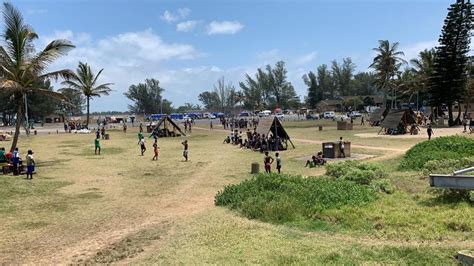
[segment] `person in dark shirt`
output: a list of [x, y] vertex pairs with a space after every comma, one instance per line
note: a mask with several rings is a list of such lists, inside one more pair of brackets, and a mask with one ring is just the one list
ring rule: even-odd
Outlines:
[[184, 148], [183, 152], [183, 156], [185, 159], [185, 161], [188, 161], [188, 150], [189, 148], [188, 141], [186, 140], [182, 142], [182, 144]]
[[431, 137], [434, 133], [432, 128], [430, 124], [427, 129], [428, 139], [429, 140], [431, 140]]

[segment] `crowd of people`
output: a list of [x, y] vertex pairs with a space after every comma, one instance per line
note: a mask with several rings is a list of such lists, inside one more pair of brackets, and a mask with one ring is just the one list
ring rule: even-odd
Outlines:
[[244, 135], [242, 131], [238, 129], [231, 131], [229, 135], [224, 139], [223, 144], [232, 144], [244, 149], [250, 149], [256, 151], [258, 151], [262, 153], [266, 151], [276, 151], [285, 150], [288, 148], [287, 139], [282, 139], [278, 136], [271, 134], [268, 137], [264, 134], [260, 134], [254, 129], [252, 133], [248, 128], [244, 138]]

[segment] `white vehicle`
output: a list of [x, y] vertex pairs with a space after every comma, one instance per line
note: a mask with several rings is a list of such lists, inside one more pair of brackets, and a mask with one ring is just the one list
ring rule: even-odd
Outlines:
[[358, 118], [356, 117], [360, 117], [363, 115], [361, 113], [356, 111], [352, 111], [349, 115], [351, 117]]
[[335, 119], [339, 121], [343, 120], [347, 120], [350, 118], [346, 115], [337, 115], [336, 114]]
[[272, 112], [269, 110], [263, 110], [265, 111], [261, 111], [258, 115], [260, 117], [266, 117], [270, 116]]
[[211, 119], [215, 119], [216, 117], [216, 116], [210, 113], [204, 113], [203, 116], [204, 118]]
[[285, 117], [283, 113], [276, 113], [275, 115], [278, 119], [282, 120], [280, 119], [284, 119], [284, 117]]
[[326, 119], [330, 119], [335, 118], [335, 112], [331, 111], [327, 112], [324, 112], [323, 116], [325, 120]]

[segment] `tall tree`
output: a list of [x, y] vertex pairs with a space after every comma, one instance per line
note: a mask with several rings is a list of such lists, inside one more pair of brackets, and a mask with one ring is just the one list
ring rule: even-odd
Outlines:
[[322, 93], [322, 99], [333, 99], [336, 95], [336, 88], [334, 79], [331, 74], [326, 64], [321, 64], [317, 69], [317, 75], [318, 83], [321, 89]]
[[339, 64], [335, 59], [332, 63], [332, 74], [337, 86], [337, 91], [340, 96], [346, 96], [350, 94], [351, 90], [351, 81], [356, 65], [352, 62], [351, 58], [344, 58], [342, 64]]
[[388, 91], [392, 91], [392, 108], [394, 107], [395, 93], [396, 86], [394, 83], [394, 79], [397, 75], [401, 66], [407, 63], [401, 56], [404, 56], [404, 52], [398, 51], [399, 45], [398, 41], [392, 44], [387, 40], [379, 40], [379, 46], [373, 49], [377, 54], [373, 60], [373, 63], [369, 66], [375, 70], [376, 80], [376, 84], [384, 93], [384, 98], [386, 103], [386, 100]]
[[64, 55], [74, 47], [71, 42], [64, 40], [55, 40], [51, 42], [40, 52], [36, 53], [34, 47], [34, 41], [39, 37], [30, 26], [24, 22], [22, 15], [14, 6], [8, 3], [4, 3], [3, 14], [4, 25], [3, 42], [0, 48], [0, 66], [0, 91], [10, 94], [10, 98], [15, 104], [17, 109], [16, 114], [17, 120], [11, 148], [11, 151], [16, 147], [24, 114], [24, 103], [26, 95], [32, 92], [59, 99], [64, 99], [62, 94], [40, 87], [48, 79], [56, 79], [60, 77], [67, 78], [74, 74], [69, 70], [65, 69], [51, 72], [46, 72], [47, 67], [58, 58]]
[[205, 109], [211, 111], [215, 111], [219, 110], [220, 105], [219, 101], [219, 97], [217, 93], [212, 91], [207, 91], [200, 93], [198, 97], [199, 101], [203, 104]]
[[369, 72], [360, 72], [356, 74], [355, 74], [351, 82], [352, 84], [351, 86], [352, 90], [351, 95], [357, 95], [361, 96], [368, 95], [373, 95], [377, 93], [376, 88], [374, 84], [375, 82], [375, 77], [373, 73]]
[[79, 62], [78, 68], [77, 68], [75, 73], [62, 82], [62, 84], [81, 93], [85, 96], [86, 100], [86, 112], [87, 114], [86, 125], [87, 128], [89, 123], [90, 109], [90, 100], [94, 97], [100, 97], [103, 95], [108, 95], [112, 91], [110, 87], [114, 83], [109, 83], [97, 84], [98, 79], [104, 69], [102, 69], [95, 75], [92, 71], [89, 65], [86, 63]]
[[448, 8], [448, 13], [443, 26], [441, 35], [439, 39], [439, 45], [436, 49], [430, 88], [431, 98], [431, 105], [440, 106], [446, 103], [449, 118], [448, 122], [450, 126], [455, 124], [453, 113], [453, 105], [455, 101], [461, 101], [464, 95], [466, 90], [468, 54], [470, 50], [469, 46], [472, 27], [472, 5], [469, 0], [455, 0], [457, 1]]
[[323, 95], [322, 90], [320, 84], [318, 84], [318, 80], [316, 75], [312, 72], [311, 71], [307, 74], [303, 75], [302, 79], [303, 79], [304, 83], [308, 86], [308, 95], [306, 99], [306, 103], [308, 107], [314, 109], [318, 103], [322, 100]]
[[249, 75], [245, 73], [245, 81], [238, 84], [242, 90], [244, 99], [244, 106], [250, 110], [259, 109], [263, 108], [263, 90], [262, 85], [259, 81], [259, 73], [257, 72], [255, 80]]
[[288, 108], [290, 102], [296, 97], [296, 93], [294, 88], [291, 83], [287, 81], [287, 71], [285, 67], [285, 63], [282, 61], [278, 61], [273, 69], [269, 64], [266, 68], [267, 70], [267, 75], [269, 86], [269, 91], [272, 98], [273, 107]]
[[226, 84], [225, 82], [225, 78], [221, 77], [214, 86], [214, 92], [216, 96], [217, 94], [218, 99], [218, 103], [220, 107], [220, 110], [225, 113], [229, 113], [236, 102], [236, 92], [234, 86], [230, 83]]
[[69, 88], [63, 88], [58, 91], [63, 94], [64, 97], [68, 99], [68, 103], [60, 103], [58, 107], [60, 113], [65, 116], [75, 116], [82, 115], [83, 113], [83, 108], [85, 103], [85, 99], [83, 95], [79, 92], [76, 90]]
[[160, 87], [159, 80], [151, 78], [153, 79], [146, 79], [144, 83], [140, 83], [136, 85], [131, 85], [128, 90], [124, 95], [135, 103], [129, 106], [129, 110], [134, 113], [145, 114], [150, 114], [161, 113], [163, 108], [163, 113], [167, 113], [171, 110], [170, 102], [163, 99], [162, 94], [164, 89]]
[[433, 49], [425, 49], [419, 53], [418, 57], [409, 61], [412, 66], [411, 70], [414, 74], [415, 84], [412, 88], [415, 89], [409, 93], [416, 93], [418, 100], [417, 104], [419, 105], [423, 103], [423, 100], [428, 100], [430, 96], [428, 92], [428, 88], [430, 87], [430, 79], [433, 74], [433, 69], [435, 50]]

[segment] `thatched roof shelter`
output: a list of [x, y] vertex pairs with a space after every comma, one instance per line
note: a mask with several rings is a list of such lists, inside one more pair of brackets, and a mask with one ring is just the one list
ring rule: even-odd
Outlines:
[[265, 135], [267, 139], [271, 133], [274, 137], [278, 136], [281, 139], [290, 141], [294, 149], [294, 146], [290, 139], [290, 137], [279, 120], [276, 116], [269, 116], [271, 117], [260, 118], [258, 125], [256, 129], [256, 132], [261, 135]]
[[406, 127], [417, 122], [416, 119], [416, 114], [410, 109], [407, 109], [403, 110], [394, 110], [389, 112], [383, 121], [381, 125], [382, 128], [389, 129], [397, 129], [400, 125], [404, 125], [402, 126]]

